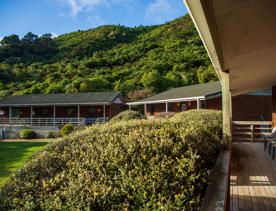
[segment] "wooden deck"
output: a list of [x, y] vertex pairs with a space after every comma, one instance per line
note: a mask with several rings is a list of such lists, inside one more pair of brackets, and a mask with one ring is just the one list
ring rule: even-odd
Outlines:
[[234, 142], [232, 145], [231, 175], [230, 178], [230, 211], [243, 210], [255, 210], [266, 211], [276, 210], [276, 160], [272, 160], [267, 151], [263, 151], [263, 143], [258, 143]]

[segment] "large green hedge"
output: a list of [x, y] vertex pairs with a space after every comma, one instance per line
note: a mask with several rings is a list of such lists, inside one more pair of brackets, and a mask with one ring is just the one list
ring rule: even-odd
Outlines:
[[179, 114], [170, 119], [146, 120], [138, 120], [95, 126], [80, 132], [75, 133], [51, 144], [47, 149], [37, 154], [25, 164], [10, 181], [2, 189], [0, 193], [0, 210], [83, 210], [87, 209], [96, 210], [150, 210], [154, 209], [173, 210], [186, 210], [197, 209], [200, 205], [201, 198], [207, 185], [208, 171], [213, 166], [215, 158], [221, 144], [221, 113], [216, 111], [200, 110], [202, 111], [190, 111]]

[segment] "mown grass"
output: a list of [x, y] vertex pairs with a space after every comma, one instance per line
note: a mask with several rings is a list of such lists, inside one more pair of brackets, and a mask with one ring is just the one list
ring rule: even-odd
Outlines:
[[47, 144], [49, 142], [0, 142], [0, 186], [1, 186], [6, 182], [13, 172], [15, 172], [18, 168], [22, 167], [25, 161], [33, 154], [38, 151], [43, 149]]

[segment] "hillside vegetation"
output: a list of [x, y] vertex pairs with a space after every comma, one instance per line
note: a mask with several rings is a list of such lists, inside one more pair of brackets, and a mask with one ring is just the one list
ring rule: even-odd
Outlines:
[[192, 110], [175, 115], [169, 119], [143, 120], [132, 120], [95, 126], [66, 137], [53, 143], [46, 149], [33, 156], [11, 179], [0, 191], [0, 210], [7, 210], [184, 210], [198, 210], [208, 182], [208, 172], [213, 166], [216, 156], [221, 144], [221, 112], [208, 110]]
[[122, 26], [108, 25], [85, 31], [79, 31], [52, 38], [50, 34], [45, 34], [39, 37], [30, 32], [20, 39], [17, 35], [6, 36], [1, 40], [0, 51], [0, 97], [11, 95], [20, 95], [30, 93], [55, 93], [64, 92], [71, 93], [80, 92], [113, 90], [120, 91], [130, 100], [134, 100], [175, 87], [217, 80], [207, 55], [190, 17], [187, 15], [165, 24], [156, 26], [144, 26], [132, 28]]

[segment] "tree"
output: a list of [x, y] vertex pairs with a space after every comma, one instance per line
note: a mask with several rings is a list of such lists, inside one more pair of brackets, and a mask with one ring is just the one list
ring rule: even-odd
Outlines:
[[85, 81], [81, 83], [79, 87], [79, 91], [82, 92], [92, 92], [94, 88], [92, 82], [90, 81]]
[[199, 83], [205, 83], [211, 81], [217, 81], [218, 79], [213, 67], [210, 64], [207, 68], [199, 67], [197, 70], [197, 76]]
[[0, 42], [2, 45], [17, 45], [21, 42], [18, 35], [13, 34], [9, 36], [5, 36]]
[[153, 70], [149, 72], [143, 74], [141, 81], [144, 87], [156, 92], [158, 92], [160, 90], [161, 82], [161, 76], [157, 70]]
[[39, 36], [32, 33], [33, 32], [29, 32], [25, 35], [24, 36], [22, 39], [23, 42], [30, 42], [30, 43], [35, 41], [38, 37]]
[[168, 71], [170, 72], [167, 72], [166, 77], [165, 75], [166, 79], [168, 79], [169, 82], [171, 87], [178, 87], [183, 85], [183, 81], [181, 76], [180, 73], [172, 71]]

